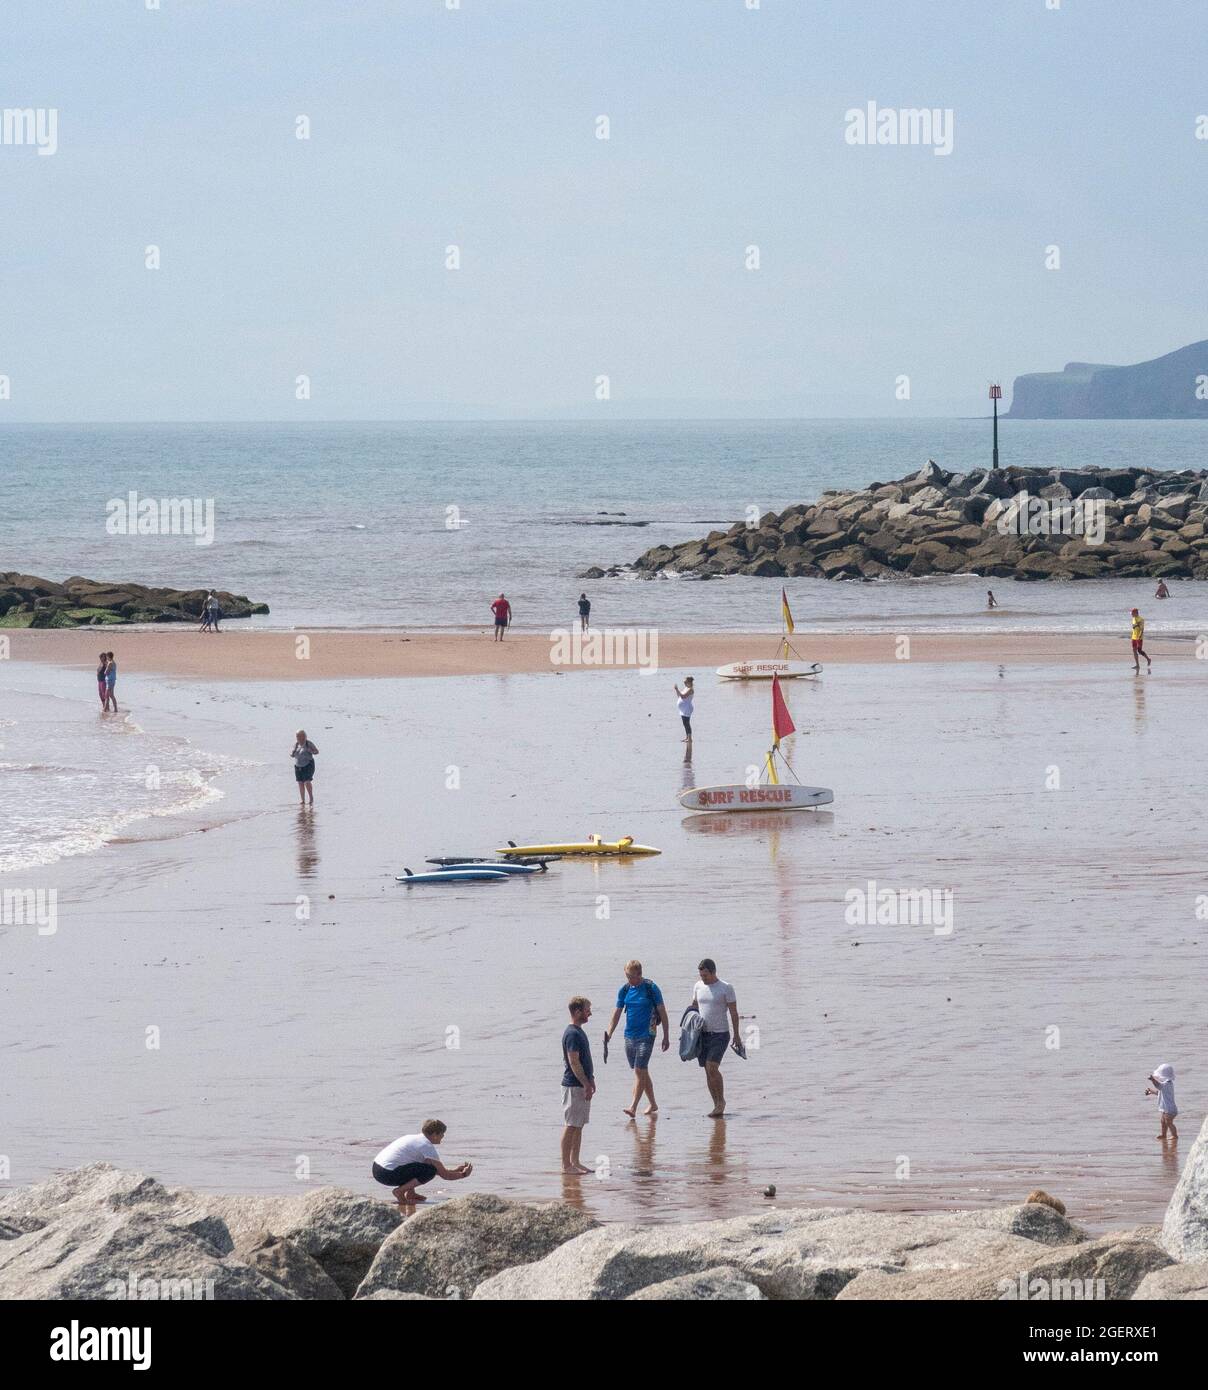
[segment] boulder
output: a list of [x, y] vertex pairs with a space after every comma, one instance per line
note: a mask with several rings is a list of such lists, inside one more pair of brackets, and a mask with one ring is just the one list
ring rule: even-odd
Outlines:
[[383, 1243], [399, 1227], [400, 1211], [394, 1204], [333, 1187], [321, 1187], [297, 1196], [267, 1197], [235, 1196], [204, 1197], [206, 1207], [226, 1222], [240, 1256], [258, 1246], [266, 1232], [289, 1241], [312, 1258], [348, 1298], [352, 1298]]
[[403, 1223], [383, 1244], [355, 1295], [360, 1300], [383, 1290], [420, 1293], [442, 1298], [452, 1295], [468, 1298], [483, 1281], [508, 1269], [542, 1260], [567, 1242], [597, 1228], [598, 1222], [568, 1204], [533, 1205], [484, 1194], [472, 1194], [421, 1211]]
[[830, 1299], [863, 1270], [963, 1267], [984, 1260], [988, 1254], [1026, 1261], [1043, 1256], [1046, 1247], [1076, 1242], [1081, 1233], [1053, 1209], [1035, 1203], [995, 1211], [906, 1214], [828, 1208], [773, 1211], [720, 1221], [654, 1227], [623, 1224], [605, 1226], [569, 1241], [538, 1262], [507, 1270], [478, 1285], [474, 1299], [621, 1300], [653, 1284], [722, 1267], [733, 1268], [772, 1299]]
[[758, 1286], [747, 1280], [737, 1268], [723, 1266], [698, 1273], [691, 1273], [650, 1285], [628, 1296], [630, 1301], [765, 1301], [765, 1296]]
[[1132, 1300], [1208, 1300], [1208, 1261], [1195, 1263], [1171, 1264], [1147, 1274], [1132, 1294]]
[[1161, 1244], [1176, 1261], [1185, 1262], [1208, 1260], [1208, 1119], [1206, 1119], [1188, 1155], [1179, 1181], [1168, 1206], [1161, 1232]]
[[115, 1207], [102, 1204], [92, 1209], [69, 1208], [40, 1228], [0, 1243], [0, 1299], [47, 1300], [146, 1298], [232, 1301], [292, 1299], [288, 1291], [193, 1230], [146, 1206]]
[[281, 1287], [295, 1299], [311, 1301], [343, 1301], [346, 1295], [316, 1260], [293, 1241], [266, 1232], [243, 1252], [243, 1262]]
[[928, 1268], [897, 1271], [865, 1271], [849, 1283], [838, 1296], [843, 1301], [896, 1299], [907, 1300], [1128, 1300], [1147, 1275], [1169, 1264], [1169, 1258], [1154, 1241], [1158, 1228], [1142, 1228], [1135, 1231], [1121, 1232], [1054, 1250], [1021, 1251], [1018, 1247], [989, 1251], [989, 1258], [958, 1269]]

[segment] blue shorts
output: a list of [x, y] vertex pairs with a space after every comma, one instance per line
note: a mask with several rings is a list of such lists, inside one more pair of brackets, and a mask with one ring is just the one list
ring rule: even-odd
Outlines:
[[643, 1037], [625, 1037], [625, 1050], [627, 1061], [632, 1069], [647, 1069], [653, 1052], [655, 1037], [649, 1034]]
[[723, 1059], [730, 1040], [730, 1034], [728, 1030], [719, 1032], [702, 1031], [700, 1035], [700, 1047], [697, 1058], [699, 1064], [702, 1068], [709, 1062], [720, 1063]]

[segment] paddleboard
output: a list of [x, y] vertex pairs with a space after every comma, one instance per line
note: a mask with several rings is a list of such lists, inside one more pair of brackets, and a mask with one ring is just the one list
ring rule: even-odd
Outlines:
[[731, 663], [717, 668], [716, 674], [723, 679], [736, 680], [769, 680], [778, 675], [781, 680], [818, 676], [822, 670], [821, 664], [778, 659], [759, 659]]
[[402, 875], [396, 875], [396, 881], [408, 886], [435, 883], [486, 881], [500, 881], [511, 877], [503, 867], [491, 868], [483, 866], [456, 868], [415, 874], [407, 871]]
[[803, 786], [794, 782], [751, 787], [744, 784], [722, 785], [688, 789], [678, 796], [679, 803], [688, 810], [703, 812], [729, 811], [733, 812], [808, 809], [830, 804], [834, 801], [833, 789]]
[[590, 840], [583, 842], [518, 846], [512, 843], [496, 851], [499, 855], [509, 857], [554, 854], [568, 856], [636, 856], [661, 854], [659, 849], [634, 843], [632, 837], [625, 837], [615, 842], [608, 842], [594, 835]]
[[446, 865], [445, 872], [463, 870], [473, 871], [486, 868], [508, 875], [516, 876], [541, 873], [546, 872], [544, 863], [536, 864], [503, 862], [481, 863], [462, 863]]

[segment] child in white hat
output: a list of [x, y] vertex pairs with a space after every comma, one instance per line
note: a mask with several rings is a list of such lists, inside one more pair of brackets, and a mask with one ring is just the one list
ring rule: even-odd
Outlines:
[[1146, 1088], [1145, 1096], [1156, 1095], [1159, 1099], [1159, 1109], [1161, 1124], [1161, 1131], [1157, 1138], [1164, 1141], [1170, 1136], [1177, 1144], [1178, 1134], [1174, 1121], [1178, 1111], [1173, 1092], [1174, 1072], [1172, 1065], [1164, 1063], [1158, 1066], [1148, 1078], [1155, 1089]]

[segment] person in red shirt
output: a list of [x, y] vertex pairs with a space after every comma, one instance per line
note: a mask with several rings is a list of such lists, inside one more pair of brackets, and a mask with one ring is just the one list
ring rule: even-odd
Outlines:
[[502, 592], [491, 605], [491, 610], [494, 615], [495, 633], [495, 641], [502, 641], [506, 630], [511, 620], [511, 605]]

